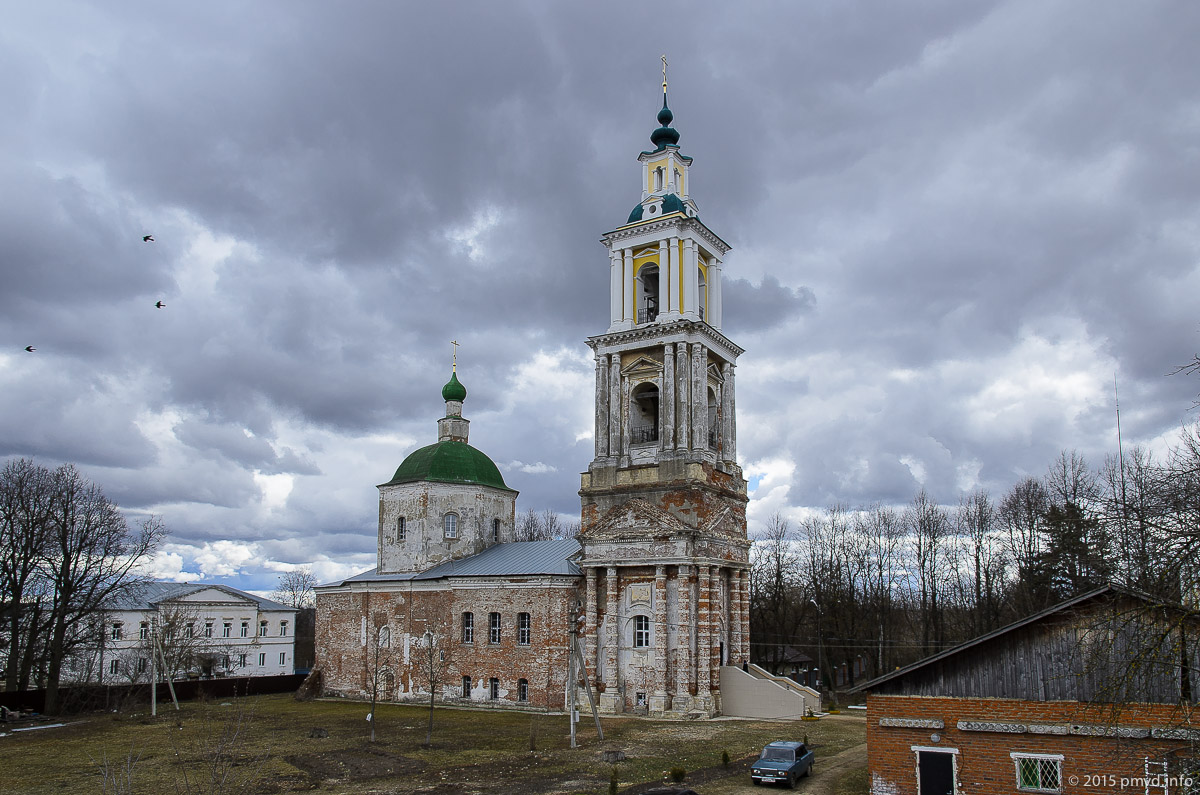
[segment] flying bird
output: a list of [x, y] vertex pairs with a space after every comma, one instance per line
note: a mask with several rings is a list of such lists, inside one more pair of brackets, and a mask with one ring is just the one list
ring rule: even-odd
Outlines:
[[28, 352], [33, 352], [37, 349], [33, 346], [32, 345], [24, 347], [26, 348], [23, 349]]
[[165, 303], [160, 300], [156, 302], [155, 307], [159, 309], [163, 308], [165, 307]]
[[154, 238], [153, 236], [148, 234], [149, 235], [144, 235], [142, 239], [144, 243], [145, 242], [154, 242]]

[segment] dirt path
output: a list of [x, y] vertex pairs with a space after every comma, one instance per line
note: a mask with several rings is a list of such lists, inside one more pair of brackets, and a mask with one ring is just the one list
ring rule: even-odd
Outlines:
[[[796, 791], [811, 795], [832, 795], [836, 784], [850, 771], [865, 767], [867, 763], [867, 744], [863, 743], [851, 747], [829, 758], [817, 758], [811, 775], [797, 782]], [[748, 774], [743, 777], [712, 782], [703, 786], [704, 795], [766, 795], [778, 788], [756, 786], [751, 783]]]

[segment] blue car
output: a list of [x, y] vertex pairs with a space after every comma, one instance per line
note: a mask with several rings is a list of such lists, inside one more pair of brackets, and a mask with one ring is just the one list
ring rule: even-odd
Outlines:
[[776, 741], [764, 747], [759, 759], [755, 761], [751, 768], [752, 782], [756, 785], [763, 784], [784, 783], [790, 788], [794, 787], [799, 778], [809, 775], [813, 767], [814, 755], [802, 742]]

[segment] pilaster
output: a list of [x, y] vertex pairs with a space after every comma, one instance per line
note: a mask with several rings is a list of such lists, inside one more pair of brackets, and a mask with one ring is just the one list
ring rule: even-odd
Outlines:
[[621, 439], [620, 435], [622, 426], [620, 390], [621, 384], [620, 361], [620, 354], [611, 354], [610, 359], [608, 385], [608, 404], [609, 412], [608, 435], [608, 455], [614, 459], [624, 451], [620, 445]]
[[670, 343], [666, 343], [663, 347], [663, 360], [664, 366], [662, 378], [662, 394], [660, 402], [660, 427], [662, 431], [662, 438], [660, 442], [660, 449], [664, 451], [673, 451], [675, 446], [675, 367], [674, 346]]
[[664, 565], [655, 566], [654, 598], [654, 650], [655, 656], [653, 690], [649, 698], [648, 706], [650, 714], [662, 714], [667, 708], [667, 626], [666, 571]]
[[620, 638], [619, 597], [618, 569], [610, 565], [606, 570], [605, 584], [606, 588], [605, 677], [605, 689], [600, 698], [600, 709], [607, 713], [614, 714], [622, 711], [623, 701], [620, 696], [620, 673], [618, 669], [618, 645]]
[[690, 436], [690, 379], [691, 361], [687, 352], [688, 347], [686, 342], [678, 342], [676, 346], [677, 401], [678, 405], [677, 422], [676, 449], [685, 450], [689, 448]]
[[593, 567], [587, 567], [585, 571], [585, 595], [583, 645], [583, 652], [585, 663], [592, 666], [593, 681], [595, 681], [599, 667], [597, 636], [598, 624], [597, 579], [597, 570]]
[[608, 455], [609, 436], [608, 431], [609, 415], [608, 392], [607, 380], [608, 380], [607, 356], [598, 354], [595, 358], [596, 371], [595, 376], [595, 428], [594, 432], [595, 450], [595, 456], [598, 460]]
[[634, 284], [633, 251], [627, 247], [623, 252], [623, 323], [626, 328], [632, 328], [636, 322], [636, 308], [634, 304]]
[[697, 653], [696, 676], [697, 698], [700, 707], [706, 710], [711, 702], [711, 601], [711, 566], [701, 565], [698, 570], [697, 616], [696, 620], [697, 636]]
[[676, 710], [684, 709], [690, 700], [692, 680], [693, 643], [696, 636], [694, 630], [695, 613], [692, 608], [694, 603], [691, 567], [686, 564], [680, 564], [677, 568], [678, 619], [677, 645], [674, 706]]

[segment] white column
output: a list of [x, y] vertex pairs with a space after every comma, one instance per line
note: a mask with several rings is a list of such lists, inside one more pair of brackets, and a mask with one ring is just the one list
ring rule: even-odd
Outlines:
[[730, 364], [728, 376], [725, 380], [725, 390], [728, 395], [728, 433], [726, 439], [726, 460], [736, 463], [736, 398], [734, 382], [735, 378], [735, 367]]
[[613, 457], [619, 456], [622, 451], [620, 444], [622, 423], [620, 413], [621, 408], [620, 389], [621, 376], [620, 371], [620, 354], [613, 354], [610, 358], [608, 385], [608, 407], [609, 411], [608, 434], [608, 456]]
[[684, 289], [684, 301], [681, 309], [688, 319], [699, 320], [699, 298], [697, 252], [695, 241], [689, 238], [684, 241], [684, 250], [683, 263], [684, 277], [683, 281]]
[[686, 450], [689, 446], [690, 436], [690, 405], [691, 401], [690, 372], [690, 360], [687, 350], [687, 343], [680, 342], [676, 344], [676, 371], [677, 387], [676, 391], [677, 407], [676, 419], [677, 423], [676, 444], [676, 449]]
[[660, 304], [659, 308], [660, 318], [671, 313], [673, 305], [672, 296], [672, 289], [673, 281], [670, 264], [672, 260], [669, 249], [669, 244], [667, 240], [661, 240], [659, 244], [659, 270]]
[[631, 328], [636, 321], [636, 308], [634, 304], [634, 287], [633, 250], [628, 248], [623, 250], [623, 319]]
[[709, 318], [708, 322], [713, 328], [720, 329], [722, 325], [722, 269], [721, 262], [714, 257], [708, 269], [709, 306], [707, 314]]
[[680, 254], [678, 237], [671, 237], [668, 242], [669, 248], [669, 258], [671, 273], [671, 303], [674, 316], [682, 314], [682, 309], [679, 305], [680, 286], [686, 282], [680, 281]]
[[610, 252], [610, 329], [615, 329], [623, 318], [624, 312], [623, 308], [622, 261], [620, 250]]
[[693, 430], [692, 445], [693, 450], [701, 451], [707, 449], [707, 380], [706, 353], [704, 348], [701, 344], [697, 343], [692, 345], [691, 383], [692, 421], [691, 425]]
[[608, 374], [607, 361], [607, 356], [600, 354], [595, 357], [596, 372], [595, 395], [595, 458], [602, 458], [608, 454], [608, 397], [607, 378]]
[[663, 351], [664, 367], [662, 379], [662, 393], [660, 403], [660, 424], [661, 432], [660, 449], [666, 451], [674, 450], [675, 430], [675, 396], [676, 392], [674, 344], [666, 342]]

